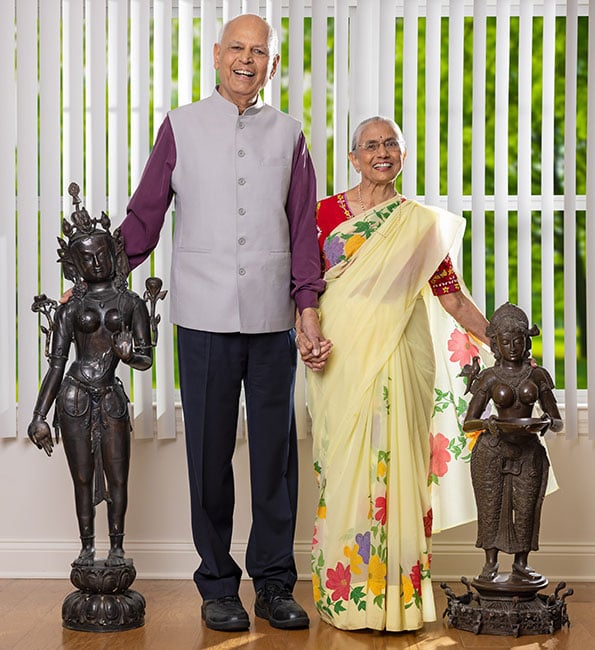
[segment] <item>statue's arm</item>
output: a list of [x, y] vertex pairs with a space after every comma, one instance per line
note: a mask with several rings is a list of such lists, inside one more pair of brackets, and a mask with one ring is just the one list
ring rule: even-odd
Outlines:
[[130, 327], [115, 333], [112, 340], [112, 346], [116, 354], [124, 363], [137, 370], [148, 370], [153, 364], [153, 350], [151, 344], [150, 322], [147, 308], [145, 304], [138, 296], [134, 295], [134, 304]]
[[563, 423], [553, 391], [554, 383], [546, 368], [538, 367], [534, 370], [533, 374], [539, 388], [539, 402], [544, 414], [542, 417], [551, 419], [549, 427], [553, 432], [560, 432], [563, 428]]
[[53, 444], [51, 434], [51, 430], [46, 420], [47, 415], [56, 398], [62, 382], [68, 357], [68, 353], [72, 336], [72, 308], [67, 305], [60, 305], [56, 311], [55, 320], [55, 327], [52, 337], [52, 348], [49, 357], [49, 367], [42, 381], [31, 422], [28, 427], [28, 436], [37, 447], [44, 450], [48, 456], [52, 453]]

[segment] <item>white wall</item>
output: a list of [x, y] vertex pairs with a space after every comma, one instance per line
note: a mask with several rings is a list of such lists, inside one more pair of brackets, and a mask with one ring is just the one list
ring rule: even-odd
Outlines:
[[[79, 552], [71, 482], [61, 444], [50, 459], [26, 440], [0, 439], [0, 474], [3, 488], [0, 495], [0, 577], [68, 577], [71, 562]], [[146, 439], [133, 441], [125, 547], [129, 556], [133, 558], [140, 578], [191, 578], [198, 561], [191, 539], [184, 436], [169, 440]], [[595, 442], [582, 434], [576, 439], [554, 438], [549, 441], [551, 458], [560, 489], [545, 499], [539, 550], [530, 557], [531, 565], [551, 580], [595, 580], [595, 510], [592, 505], [592, 496], [595, 492]], [[458, 580], [462, 574], [472, 578], [482, 566], [482, 551], [474, 548], [475, 525], [468, 524], [434, 536], [434, 579]], [[295, 549], [300, 578], [309, 578], [309, 555], [316, 490], [311, 463], [311, 440], [300, 440], [301, 475], [299, 513]], [[250, 516], [247, 462], [247, 441], [239, 440], [235, 456], [237, 505], [233, 552], [241, 564], [248, 537]], [[99, 556], [104, 556], [107, 546], [105, 504], [100, 504], [97, 515]], [[506, 555], [501, 564], [506, 567]]]

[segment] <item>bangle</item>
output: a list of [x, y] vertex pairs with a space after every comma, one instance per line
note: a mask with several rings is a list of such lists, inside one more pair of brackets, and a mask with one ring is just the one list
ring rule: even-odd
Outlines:
[[34, 411], [34, 415], [35, 415], [39, 417], [44, 421], [46, 421], [46, 415], [36, 410]]

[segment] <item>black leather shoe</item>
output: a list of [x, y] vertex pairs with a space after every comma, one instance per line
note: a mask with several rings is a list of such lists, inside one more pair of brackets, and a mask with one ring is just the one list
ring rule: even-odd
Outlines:
[[237, 595], [233, 595], [210, 600], [205, 600], [202, 605], [201, 610], [202, 618], [208, 628], [220, 631], [243, 631], [248, 629], [250, 624], [248, 615]]
[[257, 592], [255, 604], [255, 613], [257, 616], [268, 620], [272, 627], [283, 629], [294, 629], [307, 628], [309, 625], [309, 617], [303, 608], [295, 601], [293, 596], [289, 589], [275, 583], [267, 583], [264, 587]]

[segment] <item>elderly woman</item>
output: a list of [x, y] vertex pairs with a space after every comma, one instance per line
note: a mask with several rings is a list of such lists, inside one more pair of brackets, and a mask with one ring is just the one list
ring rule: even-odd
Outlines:
[[[435, 468], [430, 472], [431, 441], [430, 422], [433, 413], [436, 364], [430, 322], [432, 295], [437, 296], [437, 309], [485, 342], [487, 321], [462, 290], [448, 253], [455, 252], [464, 232], [464, 219], [404, 198], [394, 187], [407, 153], [400, 128], [392, 120], [375, 116], [361, 123], [355, 130], [349, 159], [362, 180], [355, 187], [318, 203], [317, 222], [327, 288], [320, 303], [323, 330], [331, 344], [317, 363], [299, 337], [301, 355], [314, 372], [308, 375], [308, 403], [313, 418], [314, 458], [320, 492], [313, 544], [312, 565], [314, 596], [321, 618], [341, 629], [414, 630], [435, 618], [430, 572], [432, 517], [429, 477], [441, 473]], [[472, 347], [465, 331], [465, 345]]]

